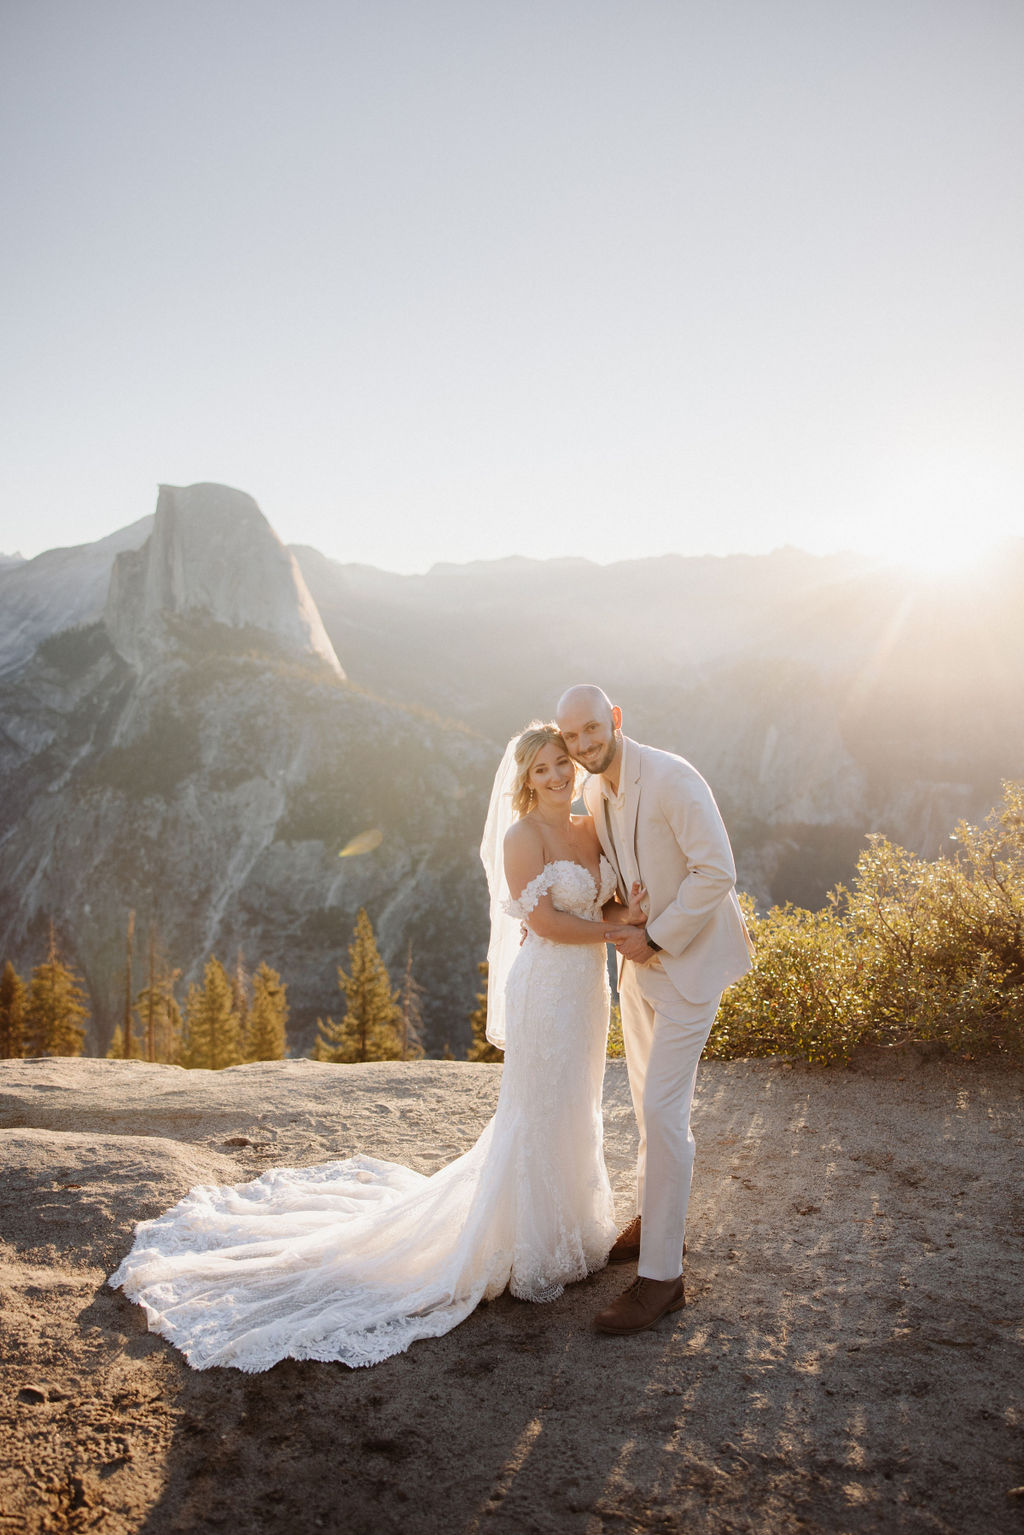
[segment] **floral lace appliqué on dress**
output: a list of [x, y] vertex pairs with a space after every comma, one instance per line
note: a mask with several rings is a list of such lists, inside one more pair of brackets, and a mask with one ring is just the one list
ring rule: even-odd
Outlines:
[[[604, 1264], [617, 1231], [602, 1147], [601, 1097], [609, 1003], [604, 945], [559, 945], [529, 933], [510, 972], [506, 993], [507, 1044], [497, 1111], [471, 1150], [430, 1177], [367, 1155], [304, 1169], [276, 1169], [245, 1185], [197, 1188], [165, 1215], [137, 1226], [134, 1246], [110, 1281], [143, 1306], [149, 1326], [179, 1346], [196, 1369], [225, 1364], [255, 1373], [287, 1357], [369, 1365], [403, 1351], [416, 1339], [442, 1335], [506, 1287], [525, 1300], [547, 1301]], [[510, 921], [523, 919], [546, 891], [558, 909], [595, 919], [615, 888], [611, 866], [602, 858], [598, 890], [588, 869], [564, 859], [548, 865], [508, 909]]]

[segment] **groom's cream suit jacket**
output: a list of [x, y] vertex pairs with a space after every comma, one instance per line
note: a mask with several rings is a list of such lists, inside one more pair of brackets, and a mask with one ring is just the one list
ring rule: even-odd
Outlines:
[[585, 803], [594, 820], [602, 847], [620, 876], [620, 893], [628, 899], [631, 884], [637, 879], [647, 887], [650, 903], [647, 931], [663, 952], [657, 957], [680, 994], [691, 1003], [709, 1002], [750, 968], [752, 947], [735, 893], [735, 866], [727, 832], [709, 786], [693, 766], [680, 757], [624, 738], [615, 837], [610, 833], [605, 801], [607, 786], [599, 775], [590, 776], [584, 787]]

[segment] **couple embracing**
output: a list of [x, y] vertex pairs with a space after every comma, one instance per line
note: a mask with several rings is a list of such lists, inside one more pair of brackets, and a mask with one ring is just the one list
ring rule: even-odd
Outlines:
[[[683, 1252], [694, 1147], [689, 1121], [697, 1067], [724, 988], [749, 968], [749, 942], [734, 890], [735, 871], [727, 834], [707, 783], [685, 760], [624, 737], [620, 710], [597, 687], [579, 684], [562, 695], [553, 725], [532, 726], [510, 742], [495, 779], [481, 851], [491, 892], [487, 1035], [506, 1052], [496, 1113], [470, 1151], [429, 1177], [366, 1155], [304, 1169], [276, 1169], [246, 1186], [194, 1189], [168, 1214], [137, 1226], [134, 1246], [110, 1281], [144, 1306], [149, 1326], [174, 1342], [197, 1369], [221, 1364], [258, 1372], [287, 1357], [370, 1365], [402, 1351], [418, 1338], [442, 1335], [506, 1288], [523, 1300], [549, 1301], [608, 1262], [637, 1263], [637, 1278], [594, 1322], [600, 1332], [623, 1335], [643, 1330], [684, 1304]], [[607, 942], [616, 947], [627, 1067], [639, 1131], [636, 1218], [618, 1235], [603, 1153], [601, 1099], [609, 1006]], [[586, 815], [573, 815], [578, 766], [586, 771]]]

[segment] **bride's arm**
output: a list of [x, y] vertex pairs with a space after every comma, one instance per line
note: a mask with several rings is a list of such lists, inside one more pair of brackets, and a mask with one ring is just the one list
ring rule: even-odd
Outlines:
[[647, 900], [647, 889], [638, 882], [633, 882], [629, 907], [623, 906], [615, 896], [603, 905], [602, 911], [605, 922], [619, 926], [626, 925], [645, 926], [647, 919], [645, 907]]
[[[539, 936], [559, 943], [574, 944], [606, 943], [604, 922], [585, 919], [556, 909], [549, 893], [543, 893], [524, 920], [529, 929]], [[504, 843], [504, 866], [506, 879], [512, 899], [518, 901], [527, 887], [544, 869], [543, 845], [533, 829], [520, 820], [508, 831]]]

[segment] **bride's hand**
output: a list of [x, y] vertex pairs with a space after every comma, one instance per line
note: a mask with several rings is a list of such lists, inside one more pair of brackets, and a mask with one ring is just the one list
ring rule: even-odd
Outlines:
[[645, 926], [649, 913], [649, 901], [648, 892], [645, 886], [638, 882], [634, 882], [631, 888], [629, 905], [624, 919], [626, 923], [636, 926]]

